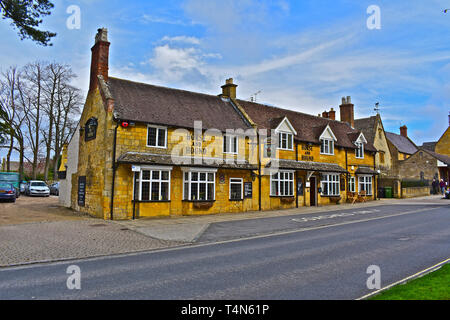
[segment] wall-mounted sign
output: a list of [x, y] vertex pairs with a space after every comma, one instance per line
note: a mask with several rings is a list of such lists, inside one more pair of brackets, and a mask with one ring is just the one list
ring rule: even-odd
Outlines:
[[96, 133], [98, 125], [98, 122], [96, 118], [91, 118], [86, 122], [85, 127], [85, 142], [96, 139]]
[[307, 188], [310, 188], [310, 184], [311, 184], [308, 180], [305, 184], [306, 189]]
[[141, 170], [140, 166], [132, 165], [132, 172], [139, 172]]
[[225, 184], [226, 179], [225, 181], [225, 175], [224, 174], [220, 174], [219, 177], [219, 183], [221, 184]]
[[250, 198], [251, 200], [252, 196], [252, 184], [253, 186], [252, 182], [245, 182], [244, 185], [244, 198]]
[[85, 205], [86, 184], [86, 176], [80, 176], [78, 179], [78, 205], [82, 207], [86, 206]]
[[304, 161], [314, 161], [314, 158], [311, 153], [313, 151], [313, 147], [310, 145], [302, 145], [302, 149], [303, 155], [302, 153], [301, 160]]

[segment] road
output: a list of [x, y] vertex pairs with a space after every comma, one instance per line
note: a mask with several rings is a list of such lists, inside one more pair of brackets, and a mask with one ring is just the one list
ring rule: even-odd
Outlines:
[[[345, 210], [300, 217], [268, 221], [276, 225], [287, 224], [273, 229], [275, 233], [245, 238], [239, 230], [233, 235], [235, 239], [218, 242], [206, 242], [230, 238], [227, 232], [218, 232], [228, 227], [222, 225], [212, 226], [203, 236], [204, 244], [158, 251], [5, 269], [0, 270], [0, 299], [215, 299], [219, 300], [240, 299], [281, 299], [355, 299], [371, 292], [365, 285], [369, 276], [366, 272], [369, 265], [378, 265], [381, 270], [381, 285], [386, 286], [449, 258], [450, 254], [450, 206], [417, 205], [393, 206], [370, 207], [371, 212], [359, 213]], [[68, 276], [66, 270], [69, 265], [78, 265], [81, 271], [81, 290], [68, 290], [66, 283]], [[253, 220], [253, 227], [261, 232], [269, 222], [261, 219], [260, 226]], [[236, 229], [240, 222], [234, 222], [228, 229]], [[212, 234], [218, 234], [215, 240]]]

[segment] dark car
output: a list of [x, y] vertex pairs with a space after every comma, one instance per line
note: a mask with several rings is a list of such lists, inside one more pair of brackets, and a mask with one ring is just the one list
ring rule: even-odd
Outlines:
[[57, 182], [50, 185], [50, 194], [53, 195], [59, 196], [59, 182]]
[[0, 199], [3, 200], [8, 200], [12, 202], [15, 202], [16, 200], [16, 189], [12, 184], [8, 183], [0, 182]]

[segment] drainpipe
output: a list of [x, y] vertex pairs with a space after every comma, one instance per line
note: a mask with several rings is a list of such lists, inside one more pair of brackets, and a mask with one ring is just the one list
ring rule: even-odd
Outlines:
[[110, 219], [113, 220], [114, 216], [113, 217], [114, 200], [115, 186], [116, 166], [116, 153], [117, 135], [117, 131], [119, 126], [120, 120], [117, 120], [116, 126], [114, 130], [113, 150], [112, 169], [113, 169], [112, 184], [111, 196], [110, 213]]
[[261, 201], [262, 201], [261, 193], [262, 189], [261, 178], [261, 152], [260, 139], [259, 132], [257, 132], [258, 153], [258, 175], [259, 193], [259, 211], [262, 211], [262, 205]]
[[[296, 175], [295, 173], [296, 179], [296, 183], [294, 187], [295, 187], [296, 193], [295, 191], [296, 197], [296, 208], [299, 208], [298, 195], [298, 170], [296, 170]], [[295, 146], [296, 146], [295, 150], [296, 154], [296, 159], [297, 163], [299, 161], [298, 152], [298, 143], [296, 143]]]

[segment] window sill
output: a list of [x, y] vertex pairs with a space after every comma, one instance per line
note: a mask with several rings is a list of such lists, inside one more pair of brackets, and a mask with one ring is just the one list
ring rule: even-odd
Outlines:
[[230, 202], [241, 202], [245, 199], [229, 199]]
[[[136, 200], [135, 202], [137, 203], [169, 203], [172, 201], [170, 200]], [[134, 201], [133, 199], [132, 201], [133, 203]]]

